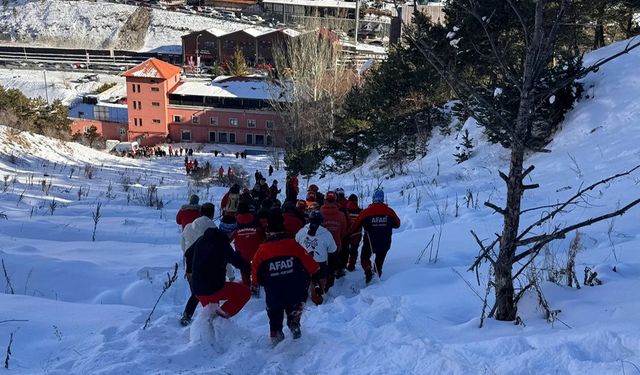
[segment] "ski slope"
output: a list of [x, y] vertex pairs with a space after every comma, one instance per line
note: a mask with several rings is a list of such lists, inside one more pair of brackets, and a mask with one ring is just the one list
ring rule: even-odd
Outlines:
[[[12, 286], [0, 280], [0, 357], [13, 332], [12, 356], [8, 373], [35, 374], [451, 374], [633, 374], [640, 361], [639, 293], [640, 287], [640, 207], [626, 215], [585, 229], [576, 267], [580, 283], [585, 266], [596, 270], [604, 284], [579, 290], [545, 282], [542, 287], [552, 308], [562, 310], [554, 324], [546, 323], [533, 295], [521, 301], [519, 313], [525, 325], [487, 320], [484, 328], [478, 328], [482, 303], [475, 293], [484, 294], [484, 282], [478, 287], [475, 274], [465, 272], [479, 250], [469, 232], [472, 228], [484, 240], [500, 229], [500, 217], [481, 204], [486, 200], [502, 205], [505, 188], [497, 172], [507, 168], [508, 151], [487, 143], [471, 119], [465, 124], [476, 144], [472, 158], [458, 166], [453, 159], [458, 134], [433, 137], [426, 157], [409, 164], [409, 175], [390, 178], [375, 168], [376, 158], [351, 173], [310, 180], [324, 190], [342, 186], [348, 193], [357, 193], [368, 205], [373, 188], [383, 185], [389, 204], [398, 212], [403, 224], [396, 232], [382, 278], [365, 287], [361, 267], [337, 282], [324, 306], [307, 305], [302, 321], [303, 337], [295, 342], [289, 336], [274, 349], [270, 345], [264, 299], [252, 299], [241, 313], [227, 321], [216, 318], [210, 326], [200, 308], [193, 324], [185, 329], [177, 322], [188, 296], [188, 285], [181, 277], [162, 298], [146, 331], [141, 329], [175, 263], [181, 264], [178, 227], [174, 221], [176, 210], [195, 192], [217, 206], [226, 188], [194, 186], [184, 177], [181, 158], [138, 160], [117, 158], [98, 151], [0, 128], [0, 176], [9, 176], [0, 180], [0, 212], [8, 217], [0, 220], [0, 253]], [[637, 71], [640, 52], [634, 51], [584, 78], [587, 95], [567, 116], [548, 153], [529, 156], [527, 163], [537, 166], [530, 179], [542, 188], [526, 193], [524, 208], [546, 205], [569, 197], [581, 186], [640, 165], [640, 76]], [[640, 196], [640, 172], [594, 190], [588, 202], [555, 219], [557, 224], [573, 223], [614, 209]], [[246, 161], [197, 152], [199, 162], [211, 161], [213, 167], [241, 164], [250, 175], [256, 168], [265, 173], [270, 159], [250, 156]], [[139, 203], [150, 185], [156, 185], [163, 209], [145, 207]], [[573, 235], [552, 244], [548, 255], [561, 264]], [[586, 64], [623, 47], [614, 45], [586, 56]], [[94, 212], [99, 201], [102, 206], [95, 242], [91, 242]], [[83, 174], [87, 163], [96, 168], [91, 180]], [[539, 211], [523, 216], [523, 224], [537, 219]], [[422, 252], [432, 236], [439, 245]], [[278, 170], [273, 177], [284, 183], [284, 173]], [[48, 196], [43, 190], [42, 180], [51, 185]], [[474, 196], [467, 207], [465, 196]], [[486, 267], [480, 278], [486, 280]]]
[[[7, 5], [0, 8], [0, 38], [18, 45], [33, 46], [42, 46], [72, 48], [105, 49], [113, 48], [116, 42], [119, 30], [124, 26], [128, 18], [137, 8], [136, 6], [100, 1], [86, 1], [52, 0], [44, 1], [8, 0]], [[144, 45], [139, 51], [148, 51], [181, 54], [181, 37], [191, 32], [212, 28], [227, 31], [235, 31], [247, 28], [248, 24], [233, 21], [151, 8], [151, 22], [147, 31]]]

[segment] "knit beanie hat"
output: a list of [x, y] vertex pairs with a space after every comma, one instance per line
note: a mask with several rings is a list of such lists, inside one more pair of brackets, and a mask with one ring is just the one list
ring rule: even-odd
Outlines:
[[189, 204], [193, 205], [197, 205], [199, 203], [199, 199], [198, 195], [194, 194], [192, 194], [189, 199]]

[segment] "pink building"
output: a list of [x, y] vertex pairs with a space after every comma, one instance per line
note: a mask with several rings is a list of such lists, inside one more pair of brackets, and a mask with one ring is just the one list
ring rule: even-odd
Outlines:
[[285, 139], [276, 132], [277, 115], [271, 105], [273, 98], [280, 97], [281, 93], [278, 87], [265, 77], [259, 76], [237, 77], [219, 77], [214, 80], [181, 78], [181, 68], [156, 59], [152, 58], [122, 74], [126, 77], [126, 99], [127, 119], [114, 126], [98, 119], [80, 118], [74, 116], [73, 132], [83, 131], [90, 121], [98, 127], [99, 131], [105, 138], [122, 140], [124, 131], [128, 141], [137, 141], [142, 145], [154, 145], [158, 143], [170, 142], [219, 143], [262, 146], [283, 146]]

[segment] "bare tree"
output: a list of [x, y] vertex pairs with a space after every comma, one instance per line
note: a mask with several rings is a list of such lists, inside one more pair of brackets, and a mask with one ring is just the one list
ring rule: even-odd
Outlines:
[[[504, 321], [516, 321], [518, 297], [515, 292], [514, 282], [544, 246], [555, 239], [562, 238], [569, 232], [605, 219], [622, 214], [640, 202], [636, 200], [616, 211], [562, 228], [558, 226], [551, 232], [535, 236], [529, 236], [532, 229], [546, 223], [586, 193], [590, 188], [580, 190], [574, 197], [562, 204], [557, 205], [551, 212], [521, 231], [522, 198], [526, 190], [538, 188], [538, 184], [525, 184], [525, 178], [534, 170], [534, 166], [524, 167], [526, 152], [543, 150], [527, 142], [536, 128], [534, 121], [541, 111], [541, 105], [576, 79], [598, 68], [607, 62], [639, 46], [640, 42], [630, 43], [620, 52], [598, 62], [587, 68], [580, 69], [574, 74], [550, 86], [544, 81], [546, 70], [552, 65], [557, 49], [556, 42], [572, 0], [543, 0], [519, 2], [506, 0], [521, 28], [519, 35], [523, 40], [518, 58], [507, 60], [506, 56], [518, 52], [514, 45], [507, 43], [501, 44], [494, 27], [489, 26], [491, 15], [483, 15], [478, 10], [478, 0], [468, 0], [464, 10], [477, 22], [486, 40], [487, 50], [477, 50], [478, 57], [492, 62], [500, 77], [516, 90], [517, 113], [503, 113], [462, 74], [454, 70], [429, 41], [422, 38], [416, 33], [409, 36], [410, 41], [421, 52], [425, 59], [443, 78], [469, 114], [479, 119], [483, 116], [475, 110], [477, 103], [490, 112], [494, 121], [481, 122], [484, 127], [502, 137], [501, 143], [510, 150], [509, 173], [498, 173], [507, 186], [505, 207], [500, 207], [490, 202], [484, 202], [486, 206], [503, 216], [502, 230], [490, 244], [486, 245], [472, 232], [482, 251], [469, 270], [476, 270], [484, 260], [491, 264], [493, 275], [492, 285], [495, 293], [495, 304], [489, 316]], [[636, 168], [596, 183], [591, 188], [634, 172]], [[514, 273], [513, 266], [526, 258], [530, 259]], [[505, 20], [493, 20], [490, 22], [502, 22]], [[521, 247], [527, 248], [518, 252]]]
[[334, 127], [334, 116], [340, 104], [351, 88], [356, 76], [354, 71], [341, 62], [343, 52], [337, 36], [332, 30], [341, 28], [336, 24], [324, 24], [317, 20], [313, 20], [304, 25], [305, 31], [295, 37], [284, 40], [274, 45], [273, 52], [276, 75], [275, 79], [277, 90], [272, 96], [272, 104], [280, 119], [279, 130], [274, 132], [280, 136], [284, 133], [294, 146], [318, 143], [329, 138]]

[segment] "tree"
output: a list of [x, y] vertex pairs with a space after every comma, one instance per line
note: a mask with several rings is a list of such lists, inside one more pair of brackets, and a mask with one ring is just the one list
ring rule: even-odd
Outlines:
[[[402, 173], [404, 163], [426, 153], [426, 144], [434, 128], [449, 124], [449, 117], [442, 107], [450, 98], [450, 91], [437, 72], [423, 62], [421, 53], [411, 45], [397, 47], [390, 52], [387, 61], [374, 65], [362, 78], [363, 83], [352, 88], [345, 100], [343, 107], [338, 113], [334, 138], [328, 148], [335, 160], [347, 164], [339, 166], [344, 169], [364, 160], [371, 150], [376, 149], [382, 154], [381, 167], [388, 169], [392, 172]], [[344, 157], [348, 155], [356, 156], [351, 161]], [[360, 149], [355, 149], [358, 144]]]
[[[317, 161], [316, 169], [323, 158], [318, 159], [317, 150], [324, 152], [326, 143], [331, 139], [335, 126], [335, 117], [344, 99], [355, 80], [355, 73], [339, 61], [343, 53], [341, 45], [332, 30], [340, 25], [323, 24], [319, 22], [309, 22], [304, 28], [306, 31], [294, 38], [284, 40], [274, 45], [273, 52], [275, 69], [272, 73], [274, 91], [271, 102], [274, 109], [279, 115], [278, 129], [274, 129], [275, 133], [287, 135], [286, 150], [286, 160], [298, 160], [306, 158], [310, 161]], [[287, 161], [287, 169], [292, 173], [296, 173], [292, 166]]]
[[[435, 48], [436, 42], [429, 39], [429, 29], [417, 29], [410, 36], [410, 40], [421, 52], [425, 61], [437, 71], [456, 95], [465, 111], [471, 114], [484, 128], [487, 133], [510, 151], [509, 173], [499, 173], [507, 188], [504, 208], [489, 202], [484, 204], [503, 216], [502, 232], [487, 246], [475, 236], [482, 252], [471, 267], [475, 270], [484, 260], [492, 265], [495, 303], [490, 315], [499, 320], [514, 321], [517, 315], [517, 301], [527, 288], [523, 288], [517, 296], [513, 284], [533, 259], [514, 272], [514, 264], [530, 256], [534, 257], [547, 244], [573, 230], [622, 213], [640, 202], [635, 201], [612, 213], [562, 228], [558, 226], [550, 233], [540, 236], [530, 235], [530, 231], [541, 224], [539, 220], [521, 231], [522, 198], [525, 191], [537, 188], [538, 184], [525, 184], [525, 179], [533, 170], [534, 166], [524, 167], [526, 152], [542, 151], [555, 129], [555, 123], [545, 118], [547, 113], [555, 113], [558, 120], [569, 107], [557, 107], [556, 94], [575, 96], [576, 80], [619, 55], [639, 46], [640, 42], [628, 45], [624, 50], [587, 68], [582, 68], [580, 59], [572, 49], [559, 43], [563, 25], [567, 23], [571, 0], [482, 1], [470, 0], [452, 0], [447, 4], [450, 47], [448, 51], [441, 51]], [[544, 215], [542, 224], [553, 218], [559, 211], [554, 210], [552, 215]], [[495, 246], [499, 252], [493, 256]], [[567, 205], [559, 205], [561, 211]]]
[[236, 46], [232, 59], [228, 64], [228, 71], [229, 75], [236, 76], [243, 76], [248, 74], [248, 69], [245, 57], [242, 51]]

